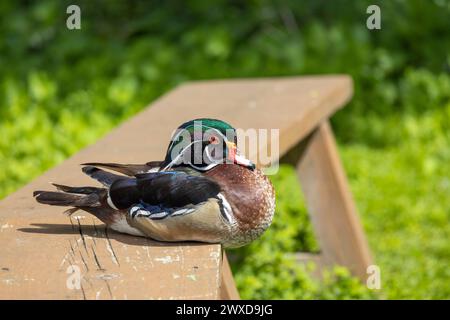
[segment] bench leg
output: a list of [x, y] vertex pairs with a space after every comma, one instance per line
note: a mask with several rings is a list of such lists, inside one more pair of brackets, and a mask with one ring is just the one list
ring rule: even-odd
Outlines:
[[229, 263], [225, 252], [223, 252], [222, 259], [222, 272], [221, 279], [220, 298], [223, 300], [239, 300], [240, 298], [238, 291], [236, 287], [235, 283]]
[[326, 265], [338, 264], [348, 267], [353, 274], [364, 280], [367, 276], [367, 268], [371, 263], [370, 252], [358, 217], [357, 212], [338, 153], [332, 130], [328, 121], [324, 121], [311, 135], [297, 164], [298, 175], [305, 197], [309, 213], [320, 244], [322, 263]]

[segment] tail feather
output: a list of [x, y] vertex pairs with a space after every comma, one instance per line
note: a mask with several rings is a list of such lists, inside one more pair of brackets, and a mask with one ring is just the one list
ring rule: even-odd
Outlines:
[[100, 189], [101, 188], [91, 187], [72, 187], [64, 185], [53, 183], [52, 183], [59, 191], [68, 192], [66, 193], [85, 194], [89, 194], [98, 192]]
[[111, 173], [100, 169], [93, 166], [86, 166], [82, 168], [83, 172], [94, 179], [95, 179], [107, 187], [111, 186], [112, 183], [117, 180], [126, 178], [124, 176]]
[[77, 207], [73, 207], [75, 208], [70, 208], [64, 211], [63, 214], [68, 215], [66, 216], [70, 216], [77, 211], [81, 209]]
[[40, 203], [51, 205], [60, 206], [86, 207], [96, 207], [101, 206], [100, 198], [99, 194], [95, 193], [85, 195], [69, 193], [48, 191], [35, 191], [33, 194], [36, 200]]
[[108, 191], [106, 188], [86, 187], [72, 187], [58, 184], [54, 184], [59, 191], [34, 191], [33, 194], [37, 202], [44, 204], [56, 206], [62, 206], [71, 207], [64, 211], [65, 214], [70, 216], [78, 210], [83, 210], [92, 214], [108, 225], [114, 222], [117, 211], [108, 204]]
[[152, 162], [149, 162], [145, 164], [128, 164], [106, 163], [84, 163], [81, 165], [98, 167], [111, 170], [116, 171], [129, 176], [133, 176], [139, 173], [145, 173], [160, 166], [161, 162], [156, 161]]

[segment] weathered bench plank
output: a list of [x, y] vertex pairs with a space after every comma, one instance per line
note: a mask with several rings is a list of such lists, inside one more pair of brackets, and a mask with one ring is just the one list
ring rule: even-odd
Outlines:
[[[135, 299], [140, 298], [191, 299], [219, 299], [221, 275], [221, 245], [191, 244], [164, 244], [147, 239], [119, 234], [110, 230], [106, 230], [103, 224], [88, 214], [80, 211], [70, 218], [62, 214], [62, 208], [36, 205], [31, 197], [32, 189], [48, 187], [48, 181], [61, 181], [72, 184], [89, 183], [78, 171], [79, 167], [76, 163], [95, 156], [96, 148], [92, 146], [57, 168], [53, 169], [18, 192], [4, 200], [0, 204], [0, 298], [87, 299]], [[71, 265], [79, 269], [82, 278], [80, 290], [73, 286], [75, 279], [70, 272], [78, 270], [69, 269]]]
[[[140, 163], [163, 158], [172, 132], [179, 124], [191, 119], [201, 117], [218, 118], [229, 122], [237, 128], [280, 128], [280, 155], [284, 154], [316, 128], [321, 121], [329, 117], [350, 99], [352, 92], [351, 78], [344, 76], [329, 76], [325, 77], [299, 77], [276, 79], [258, 79], [196, 82], [183, 85], [159, 99], [141, 113], [124, 123], [93, 145], [88, 147], [0, 202], [0, 298], [61, 298], [114, 299], [133, 298], [238, 298], [227, 262], [222, 265], [220, 245], [196, 244], [165, 244], [110, 232], [106, 235], [102, 224], [87, 214], [77, 212], [79, 219], [63, 216], [61, 208], [38, 205], [32, 197], [32, 191], [38, 189], [48, 189], [50, 181], [71, 185], [88, 185], [94, 182], [80, 172], [79, 164], [88, 161], [134, 163]], [[82, 290], [72, 290], [67, 288], [66, 282], [69, 276], [66, 272], [70, 263], [79, 266], [83, 275]], [[256, 154], [247, 154], [250, 158], [256, 160]]]

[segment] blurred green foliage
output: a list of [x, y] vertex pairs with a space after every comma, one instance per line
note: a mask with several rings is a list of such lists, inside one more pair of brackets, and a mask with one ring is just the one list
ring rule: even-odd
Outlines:
[[[318, 251], [292, 167], [284, 166], [272, 179], [277, 190], [277, 210], [274, 224], [260, 240], [244, 248], [233, 251], [233, 269], [243, 298], [450, 298], [450, 293], [450, 150], [450, 4], [449, 0], [331, 1], [270, 1], [266, 0], [238, 1], [66, 1], [0, 1], [0, 160], [0, 197], [4, 197], [46, 170], [97, 139], [119, 123], [177, 84], [194, 79], [345, 73], [352, 75], [355, 82], [355, 95], [350, 105], [332, 119], [343, 159], [375, 260], [382, 270], [382, 293], [372, 293], [340, 267], [328, 272], [320, 282], [309, 275], [314, 266], [298, 266], [288, 253], [298, 250]], [[69, 31], [65, 26], [67, 5], [77, 3], [82, 9], [82, 30]], [[369, 31], [366, 27], [366, 7], [375, 3], [381, 7], [382, 30]]]

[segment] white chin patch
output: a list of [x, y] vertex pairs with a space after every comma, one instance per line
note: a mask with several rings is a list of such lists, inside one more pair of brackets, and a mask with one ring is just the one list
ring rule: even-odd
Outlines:
[[235, 162], [238, 164], [245, 166], [251, 166], [252, 164], [252, 162], [244, 157], [240, 155], [236, 155], [235, 158]]

